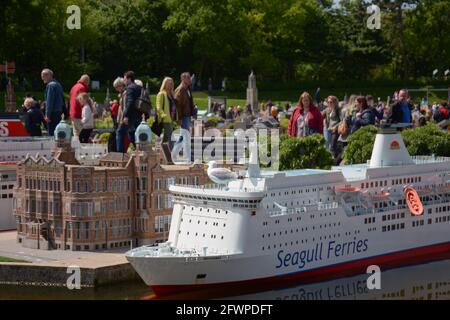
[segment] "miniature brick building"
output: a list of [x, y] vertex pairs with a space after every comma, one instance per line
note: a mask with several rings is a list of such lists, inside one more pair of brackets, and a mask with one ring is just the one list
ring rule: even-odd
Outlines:
[[14, 212], [17, 223], [17, 240], [26, 247], [49, 250], [53, 249], [68, 250], [97, 250], [153, 244], [164, 241], [168, 235], [172, 210], [172, 201], [167, 187], [172, 184], [202, 185], [210, 182], [203, 164], [169, 165], [160, 145], [151, 146], [151, 129], [143, 122], [136, 131], [136, 151], [133, 155], [118, 153], [110, 153], [103, 157], [98, 166], [80, 165], [70, 145], [71, 137], [70, 127], [63, 120], [55, 131], [55, 146], [51, 160], [41, 157], [36, 158], [28, 156], [17, 165], [17, 185], [14, 198]]

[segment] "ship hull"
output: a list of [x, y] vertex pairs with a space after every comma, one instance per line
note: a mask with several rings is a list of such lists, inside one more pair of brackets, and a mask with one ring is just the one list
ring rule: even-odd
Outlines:
[[[165, 296], [177, 294], [184, 292], [205, 291], [205, 290], [213, 292], [218, 291], [225, 292], [229, 289], [237, 289], [245, 287], [262, 288], [274, 288], [323, 281], [365, 273], [369, 265], [378, 265], [382, 271], [394, 268], [446, 259], [450, 258], [450, 242], [438, 244], [381, 255], [326, 266], [309, 270], [255, 279], [247, 279], [235, 281], [230, 277], [227, 282], [209, 283], [192, 283], [165, 285], [160, 285], [151, 282], [147, 282], [146, 276], [148, 273], [141, 275], [156, 295], [161, 296]], [[138, 272], [147, 268], [142, 269], [142, 264], [150, 263], [154, 263], [156, 259], [146, 258], [141, 258], [140, 267], [136, 267], [132, 260], [131, 262]], [[231, 277], [234, 272], [231, 265], [228, 272]], [[189, 275], [189, 270], [188, 272], [179, 272], [182, 274]], [[220, 267], [222, 271], [228, 269]], [[228, 277], [224, 273], [222, 277]]]

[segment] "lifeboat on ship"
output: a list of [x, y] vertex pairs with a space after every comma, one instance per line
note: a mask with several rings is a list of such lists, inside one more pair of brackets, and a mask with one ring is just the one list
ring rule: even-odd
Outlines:
[[423, 205], [417, 192], [414, 188], [410, 187], [408, 187], [404, 189], [404, 195], [406, 202], [407, 205], [412, 215], [417, 216], [422, 215], [424, 211], [423, 206]]
[[348, 197], [355, 197], [361, 194], [361, 190], [360, 188], [352, 187], [344, 187], [340, 188], [336, 188], [335, 191], [337, 196]]

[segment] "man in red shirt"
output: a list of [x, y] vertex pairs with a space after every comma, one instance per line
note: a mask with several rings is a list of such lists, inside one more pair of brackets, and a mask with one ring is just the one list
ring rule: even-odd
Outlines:
[[77, 98], [79, 94], [83, 93], [87, 93], [89, 90], [90, 77], [87, 75], [83, 75], [80, 79], [72, 88], [70, 92], [70, 114], [71, 120], [73, 124], [73, 133], [75, 137], [79, 137], [79, 133], [81, 132], [82, 128], [81, 120], [82, 116], [82, 110], [83, 106], [80, 103]]

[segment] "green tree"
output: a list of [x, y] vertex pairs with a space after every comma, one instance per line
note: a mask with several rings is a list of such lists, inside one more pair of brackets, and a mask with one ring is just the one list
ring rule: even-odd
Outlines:
[[197, 71], [198, 76], [204, 81], [210, 77], [218, 79], [225, 75], [225, 70], [228, 70], [231, 76], [236, 76], [238, 60], [246, 46], [246, 42], [243, 40], [242, 33], [246, 28], [243, 9], [247, 4], [241, 0], [225, 0], [221, 1], [201, 0], [167, 0], [167, 4], [170, 11], [170, 14], [164, 24], [164, 30], [171, 32], [175, 35], [176, 42], [180, 48], [191, 50], [192, 54], [187, 57], [190, 67]]
[[425, 0], [417, 5], [416, 9], [410, 12], [405, 19], [405, 44], [409, 53], [409, 74], [415, 78], [426, 75], [428, 79], [434, 69], [438, 69], [442, 72], [449, 67], [448, 62], [450, 58], [450, 22], [450, 1], [444, 0]]
[[413, 9], [423, 0], [372, 0], [371, 2], [379, 6], [384, 13], [383, 16], [384, 21], [388, 20], [387, 24], [384, 25], [389, 27], [383, 29], [387, 31], [385, 35], [391, 46], [391, 49], [398, 58], [393, 61], [397, 63], [397, 70], [401, 70], [401, 75], [404, 81], [409, 79], [409, 59], [412, 54], [407, 46], [405, 39], [405, 16], [406, 16], [415, 10]]
[[[38, 0], [30, 1], [8, 0], [2, 2], [2, 9], [4, 16], [0, 25], [1, 40], [0, 55], [1, 60], [15, 61], [17, 66], [17, 74], [23, 75], [29, 79], [40, 79], [40, 70], [44, 67], [51, 67], [59, 79], [64, 75], [70, 74], [74, 65], [68, 62], [73, 57], [78, 57], [79, 48], [74, 41], [74, 35], [81, 33], [77, 31], [71, 31], [66, 28], [66, 21], [68, 17], [66, 10], [69, 5], [74, 4], [82, 5], [84, 1], [72, 1], [66, 0], [54, 1]], [[76, 46], [77, 50], [71, 51]]]
[[163, 28], [163, 24], [169, 13], [164, 0], [147, 1], [143, 0], [127, 0], [107, 1], [89, 0], [90, 10], [86, 19], [86, 24], [96, 31], [87, 47], [87, 63], [93, 65], [100, 76], [105, 79], [113, 79], [128, 70], [134, 70], [140, 78], [143, 75], [165, 75], [174, 73], [172, 69], [178, 65], [176, 57], [177, 47], [170, 35]]
[[336, 78], [343, 79], [347, 78], [352, 79], [366, 79], [372, 74], [374, 69], [388, 62], [389, 56], [385, 43], [383, 33], [379, 30], [370, 30], [366, 25], [368, 16], [366, 11], [368, 6], [367, 2], [363, 0], [344, 0], [338, 8], [329, 13], [328, 18], [331, 29], [330, 35], [328, 39], [331, 49], [326, 57], [330, 60], [327, 66], [334, 66], [334, 70], [335, 74], [327, 75]]
[[318, 169], [329, 169], [334, 164], [334, 160], [330, 152], [325, 148], [325, 140], [323, 136], [318, 134], [302, 138], [288, 138], [280, 140], [280, 170], [307, 169], [305, 168]]

